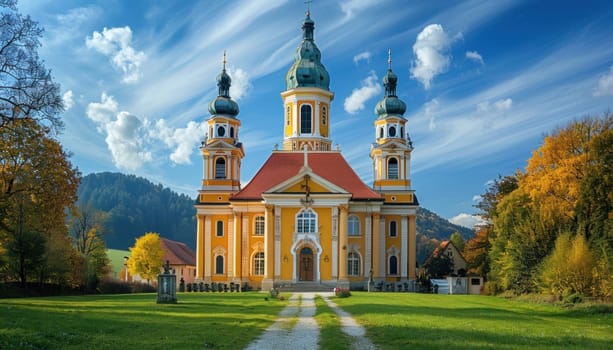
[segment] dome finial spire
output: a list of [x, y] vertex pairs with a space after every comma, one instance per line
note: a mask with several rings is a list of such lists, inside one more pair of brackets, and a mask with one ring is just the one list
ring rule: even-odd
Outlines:
[[227, 70], [226, 69], [226, 62], [227, 64], [226, 55], [226, 51], [224, 48], [223, 57], [223, 62], [222, 60], [223, 66], [223, 71]]
[[310, 17], [310, 5], [312, 2], [312, 0], [306, 0], [303, 2], [307, 5], [307, 9], [306, 16], [309, 17]]
[[392, 62], [391, 53], [391, 49], [388, 49], [388, 68], [391, 72], [392, 68]]

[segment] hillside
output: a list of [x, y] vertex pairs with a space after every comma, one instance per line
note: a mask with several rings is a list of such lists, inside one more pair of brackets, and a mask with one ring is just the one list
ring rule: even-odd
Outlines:
[[195, 250], [195, 218], [194, 199], [165, 188], [160, 184], [156, 185], [143, 178], [119, 173], [106, 172], [90, 174], [83, 178], [78, 191], [79, 203], [87, 203], [93, 207], [109, 214], [104, 237], [108, 248], [124, 250], [133, 245], [136, 238], [147, 232], [156, 232], [167, 238], [183, 242]]
[[[188, 244], [191, 248], [195, 250], [195, 231], [196, 227], [195, 218], [194, 199], [165, 188], [160, 184], [155, 185], [146, 179], [132, 175], [105, 172], [101, 173], [89, 174], [82, 179], [79, 191], [79, 201], [90, 205], [109, 214], [109, 219], [106, 226], [105, 240], [109, 249], [126, 249], [134, 244], [134, 240], [147, 232], [156, 232], [167, 238]], [[417, 246], [419, 263], [432, 250], [435, 243], [434, 239], [438, 241], [448, 239], [453, 232], [459, 232], [467, 240], [472, 237], [473, 233], [470, 229], [455, 225], [427, 209], [419, 208], [417, 214], [416, 222], [418, 235]]]
[[420, 207], [417, 212], [416, 221], [417, 233], [439, 240], [448, 240], [452, 233], [459, 232], [466, 241], [474, 236], [474, 232], [470, 229], [462, 226], [456, 225], [441, 217], [435, 213]]

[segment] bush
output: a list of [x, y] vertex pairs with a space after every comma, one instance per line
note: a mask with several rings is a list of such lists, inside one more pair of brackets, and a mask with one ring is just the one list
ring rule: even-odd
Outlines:
[[340, 298], [346, 298], [350, 296], [351, 296], [350, 290], [346, 288], [340, 288], [336, 287], [338, 288], [334, 288], [335, 297], [336, 296]]

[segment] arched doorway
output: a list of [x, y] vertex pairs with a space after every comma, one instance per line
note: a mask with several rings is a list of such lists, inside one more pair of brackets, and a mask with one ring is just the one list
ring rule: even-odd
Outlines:
[[300, 250], [299, 265], [298, 267], [299, 271], [299, 281], [313, 281], [313, 275], [314, 267], [313, 250], [309, 247], [304, 247]]

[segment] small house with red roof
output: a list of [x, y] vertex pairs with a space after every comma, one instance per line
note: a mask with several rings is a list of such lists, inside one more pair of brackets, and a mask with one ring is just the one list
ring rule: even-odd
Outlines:
[[241, 161], [246, 154], [240, 137], [239, 106], [230, 96], [231, 78], [227, 72], [225, 52], [222, 72], [217, 76], [218, 96], [209, 103], [208, 131], [200, 148], [203, 159], [203, 175], [196, 205], [197, 223], [196, 282], [239, 283], [266, 290], [278, 285], [293, 284], [298, 291], [303, 286], [318, 284], [328, 287], [366, 288], [369, 281], [377, 284], [395, 282], [409, 287], [416, 278], [416, 256], [415, 243], [417, 199], [410, 180], [410, 161], [413, 148], [408, 129], [405, 103], [396, 96], [397, 77], [392, 70], [391, 52], [383, 82], [385, 93], [375, 107], [372, 139], [364, 140], [365, 148], [370, 147], [374, 178], [371, 186], [364, 183], [338, 149], [332, 148], [330, 107], [335, 94], [329, 89], [330, 77], [321, 60], [321, 53], [314, 41], [314, 23], [308, 11], [302, 25], [302, 40], [295, 51], [293, 63], [286, 75], [278, 126], [283, 136], [281, 149], [276, 146], [266, 161], [245, 186], [241, 185]]
[[168, 261], [170, 268], [176, 276], [177, 289], [182, 279], [186, 283], [191, 283], [195, 281], [196, 273], [196, 254], [184, 243], [167, 239], [160, 236], [161, 240], [162, 249], [164, 252], [163, 262]]

